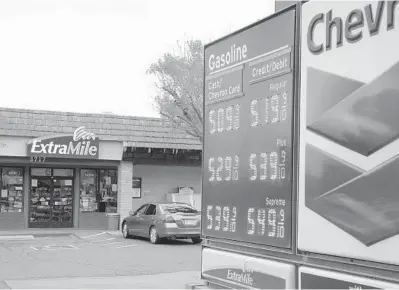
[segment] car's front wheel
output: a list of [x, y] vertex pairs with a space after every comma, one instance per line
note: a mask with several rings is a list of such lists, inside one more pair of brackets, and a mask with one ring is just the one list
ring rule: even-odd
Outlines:
[[155, 226], [152, 226], [150, 229], [150, 242], [153, 244], [158, 244], [160, 242], [160, 238], [158, 234]]
[[191, 239], [193, 243], [194, 244], [198, 244], [202, 242], [202, 239], [199, 237], [195, 237], [191, 238]]
[[124, 238], [128, 238], [130, 237], [127, 224], [125, 221], [122, 226], [122, 233]]

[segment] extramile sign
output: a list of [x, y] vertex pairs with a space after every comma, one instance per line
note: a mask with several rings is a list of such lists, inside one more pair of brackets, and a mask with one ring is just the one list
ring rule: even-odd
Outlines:
[[85, 127], [82, 126], [76, 129], [72, 135], [66, 134], [43, 137], [36, 138], [28, 141], [28, 156], [41, 156], [45, 157], [68, 158], [97, 159], [98, 159], [99, 145], [99, 140], [96, 134], [85, 131]]

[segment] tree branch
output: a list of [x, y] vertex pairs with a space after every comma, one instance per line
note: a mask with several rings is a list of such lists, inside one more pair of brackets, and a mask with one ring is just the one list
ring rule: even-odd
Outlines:
[[182, 43], [177, 42], [177, 53], [166, 53], [148, 68], [147, 73], [155, 76], [156, 80], [155, 85], [161, 93], [153, 100], [156, 104], [156, 108], [162, 117], [169, 119], [175, 127], [185, 131], [189, 135], [203, 140], [203, 110], [202, 106], [203, 100], [203, 46], [200, 40], [192, 40]]

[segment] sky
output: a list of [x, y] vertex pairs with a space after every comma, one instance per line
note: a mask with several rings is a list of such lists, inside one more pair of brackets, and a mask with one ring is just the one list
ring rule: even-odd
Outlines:
[[148, 67], [167, 51], [173, 51], [177, 42], [187, 39], [201, 39], [205, 43], [218, 38], [269, 15], [274, 12], [274, 0], [203, 0], [199, 1], [183, 0], [0, 0], [0, 107], [96, 113], [110, 112], [115, 114], [154, 117], [158, 116], [152, 105], [151, 99], [156, 93], [152, 78], [145, 73]]

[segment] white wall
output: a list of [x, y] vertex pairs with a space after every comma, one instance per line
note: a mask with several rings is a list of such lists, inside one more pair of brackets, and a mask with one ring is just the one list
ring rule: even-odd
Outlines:
[[142, 204], [146, 202], [166, 200], [166, 194], [171, 193], [174, 188], [182, 186], [193, 187], [195, 193], [201, 193], [202, 190], [201, 185], [201, 166], [174, 166], [170, 165], [166, 166], [158, 165], [135, 165], [133, 169], [134, 177], [142, 177], [142, 199], [133, 199], [132, 204], [132, 209], [137, 209]]
[[118, 168], [118, 212], [120, 215], [120, 222], [122, 222], [124, 218], [128, 216], [130, 211], [132, 210], [132, 206], [131, 202], [133, 194], [132, 182], [133, 166], [132, 161], [122, 161]]
[[27, 156], [27, 143], [29, 139], [30, 138], [22, 137], [10, 137], [0, 136], [0, 156], [9, 156], [20, 157]]

